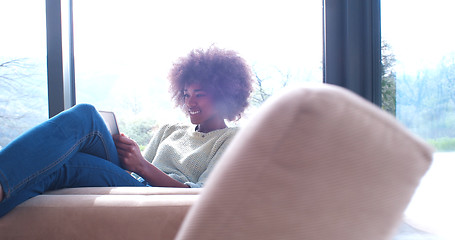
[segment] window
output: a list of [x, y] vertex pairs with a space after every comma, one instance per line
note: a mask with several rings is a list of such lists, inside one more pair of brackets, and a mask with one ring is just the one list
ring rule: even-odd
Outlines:
[[452, 28], [455, 23], [455, 17], [452, 12], [455, 8], [455, 2], [448, 0], [423, 1], [407, 0], [396, 1], [388, 0], [383, 0], [381, 9], [382, 15], [383, 64], [384, 68], [383, 81], [383, 108], [392, 113], [409, 129], [435, 147], [434, 163], [423, 180], [406, 213], [406, 217], [413, 226], [438, 236], [450, 239], [455, 238], [455, 232], [452, 228], [450, 218], [455, 212], [453, 206], [455, 195], [450, 193], [451, 185], [455, 180], [451, 172], [455, 167], [455, 111], [455, 38]]
[[[286, 85], [305, 82], [322, 82], [322, 1], [300, 1], [296, 0], [278, 1], [232, 1], [216, 2], [203, 0], [187, 1], [110, 1], [106, 0], [86, 1], [74, 1], [74, 31], [76, 98], [78, 103], [85, 102], [93, 104], [99, 109], [113, 110], [117, 113], [121, 130], [142, 144], [150, 138], [136, 135], [137, 129], [151, 129], [156, 123], [165, 122], [185, 121], [183, 114], [178, 109], [172, 110], [173, 104], [168, 93], [167, 75], [174, 61], [179, 57], [184, 56], [195, 48], [206, 48], [213, 44], [219, 47], [236, 50], [250, 63], [257, 78], [257, 92], [249, 110], [253, 111], [264, 99]], [[258, 94], [260, 89], [265, 91], [263, 95]]]
[[47, 119], [48, 115], [46, 63], [46, 44], [45, 1], [27, 0], [19, 0], [15, 1], [0, 1], [0, 31], [2, 36], [0, 42], [0, 147], [5, 146], [13, 139], [28, 129]]

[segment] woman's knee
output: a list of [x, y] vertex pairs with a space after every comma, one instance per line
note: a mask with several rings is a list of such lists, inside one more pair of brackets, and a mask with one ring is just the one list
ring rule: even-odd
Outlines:
[[51, 121], [62, 121], [67, 122], [73, 124], [79, 125], [87, 123], [91, 123], [95, 121], [102, 118], [99, 115], [99, 114], [94, 106], [89, 104], [78, 104], [56, 116], [55, 118], [51, 119]]
[[79, 112], [87, 114], [91, 114], [98, 111], [96, 109], [93, 105], [84, 103], [82, 104], [78, 104], [73, 107], [73, 111]]
[[74, 117], [78, 118], [83, 121], [84, 120], [99, 118], [99, 114], [95, 107], [93, 105], [83, 103], [85, 104], [80, 104], [76, 105], [72, 108], [71, 109], [71, 113], [72, 111], [74, 115], [77, 115]]

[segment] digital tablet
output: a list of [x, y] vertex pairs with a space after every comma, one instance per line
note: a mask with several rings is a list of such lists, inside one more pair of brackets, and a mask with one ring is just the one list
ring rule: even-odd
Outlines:
[[120, 134], [116, 119], [115, 115], [113, 112], [107, 111], [99, 111], [99, 112], [103, 118], [111, 134], [111, 135]]

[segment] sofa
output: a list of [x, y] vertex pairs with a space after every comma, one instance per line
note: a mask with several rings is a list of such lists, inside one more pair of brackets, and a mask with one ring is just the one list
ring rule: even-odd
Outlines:
[[28, 200], [0, 219], [0, 239], [273, 239], [347, 239], [390, 239], [395, 235], [404, 211], [432, 160], [432, 148], [410, 132], [389, 114], [346, 89], [328, 84], [317, 84], [289, 89], [270, 98], [241, 129], [220, 160], [203, 189], [152, 188], [148, 187], [115, 187], [63, 189], [46, 193]]

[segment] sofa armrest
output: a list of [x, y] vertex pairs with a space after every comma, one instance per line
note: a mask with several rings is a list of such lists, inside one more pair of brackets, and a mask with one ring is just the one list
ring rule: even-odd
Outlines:
[[292, 89], [279, 96], [272, 97], [237, 135], [212, 173], [199, 200], [190, 210], [176, 239], [295, 239], [340, 240], [387, 239], [393, 236], [402, 218], [403, 213], [422, 177], [429, 167], [432, 160], [432, 149], [419, 138], [415, 136], [390, 115], [346, 89], [326, 84]]

